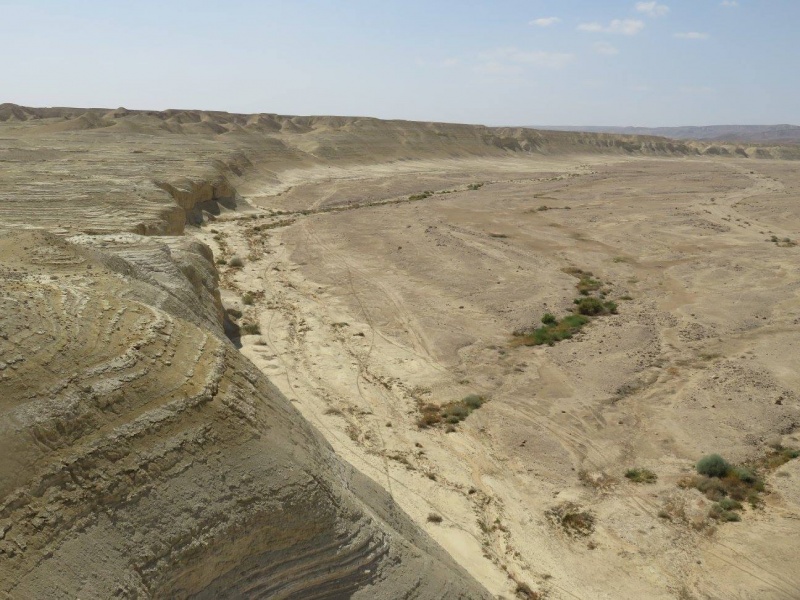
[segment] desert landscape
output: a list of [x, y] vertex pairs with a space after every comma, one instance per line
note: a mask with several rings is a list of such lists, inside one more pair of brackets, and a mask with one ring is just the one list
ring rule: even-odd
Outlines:
[[[142, 597], [629, 599], [800, 599], [800, 381], [797, 365], [800, 340], [800, 182], [798, 146], [335, 117], [301, 117], [188, 110], [40, 109], [0, 104], [0, 401], [3, 460], [0, 472], [0, 594], [7, 598]], [[716, 453], [727, 461], [720, 472], [700, 460]]]

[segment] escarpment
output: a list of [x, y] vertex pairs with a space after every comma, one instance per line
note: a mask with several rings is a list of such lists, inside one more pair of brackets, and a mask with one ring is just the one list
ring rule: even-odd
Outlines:
[[0, 125], [4, 134], [0, 142], [0, 224], [19, 227], [32, 223], [53, 230], [98, 234], [124, 231], [148, 235], [179, 235], [186, 224], [198, 224], [204, 212], [212, 215], [242, 206], [241, 195], [279, 182], [280, 174], [295, 169], [378, 164], [398, 161], [596, 154], [675, 157], [710, 156], [756, 159], [800, 159], [800, 147], [672, 140], [660, 137], [534, 130], [527, 128], [494, 128], [476, 125], [393, 121], [356, 117], [303, 117], [266, 114], [246, 115], [207, 111], [144, 111], [59, 108], [35, 109], [8, 104], [0, 105]]
[[[291, 405], [222, 335], [206, 289], [190, 302], [191, 279], [152, 264], [153, 256], [164, 250], [132, 238], [68, 241], [39, 231], [0, 236], [3, 287], [0, 347], [0, 421], [3, 459], [0, 477], [0, 591], [7, 598], [136, 597], [347, 597], [361, 590], [364, 597], [484, 597], [482, 589], [392, 506], [392, 501], [338, 459], [314, 429], [308, 426]], [[150, 268], [135, 267], [137, 250]]]

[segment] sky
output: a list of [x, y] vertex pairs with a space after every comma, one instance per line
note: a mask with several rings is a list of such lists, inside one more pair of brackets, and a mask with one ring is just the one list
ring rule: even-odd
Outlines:
[[800, 123], [800, 47], [796, 36], [800, 26], [800, 0], [492, 0], [225, 0], [125, 0], [0, 0], [0, 101], [32, 106], [125, 107], [131, 109], [189, 108], [251, 113], [347, 115], [499, 125], [605, 125], [656, 126]]

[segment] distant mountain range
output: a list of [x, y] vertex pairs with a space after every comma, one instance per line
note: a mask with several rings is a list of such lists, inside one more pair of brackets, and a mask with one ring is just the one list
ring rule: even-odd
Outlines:
[[682, 140], [720, 141], [765, 143], [800, 143], [800, 126], [784, 124], [778, 125], [727, 125], [705, 126], [659, 127], [652, 128], [644, 127], [592, 126], [529, 126], [536, 129], [543, 130], [637, 135], [658, 136]]

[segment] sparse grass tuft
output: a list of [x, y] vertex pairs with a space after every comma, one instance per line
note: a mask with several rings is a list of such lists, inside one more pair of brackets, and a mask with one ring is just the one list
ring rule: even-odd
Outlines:
[[607, 314], [617, 314], [618, 305], [612, 301], [604, 301], [595, 297], [588, 296], [590, 297], [575, 299], [576, 309], [580, 315], [595, 316]]
[[473, 411], [481, 407], [488, 400], [482, 396], [475, 394], [469, 394], [461, 400], [449, 403], [442, 406], [429, 403], [424, 405], [420, 408], [421, 416], [417, 423], [419, 428], [427, 428], [439, 425], [454, 426], [465, 420]]
[[[723, 506], [722, 502], [713, 504], [709, 510], [708, 517], [724, 522], [738, 522], [742, 520], [739, 514], [731, 510], [726, 510]], [[738, 507], [741, 507], [740, 503]]]
[[764, 457], [761, 462], [762, 462], [763, 467], [769, 470], [774, 470], [793, 459], [800, 458], [800, 450], [780, 446]]
[[718, 502], [719, 506], [724, 510], [742, 510], [742, 504], [734, 499], [725, 497]]
[[242, 303], [249, 306], [254, 304], [255, 300], [255, 296], [250, 292], [245, 292], [242, 296]]
[[657, 475], [651, 470], [644, 468], [637, 468], [639, 467], [626, 470], [625, 477], [635, 483], [654, 484], [657, 480]]
[[427, 190], [421, 193], [410, 195], [407, 200], [413, 201], [417, 201], [427, 199], [435, 193], [432, 191]]
[[599, 290], [602, 286], [602, 282], [592, 278], [591, 276], [584, 276], [586, 277], [581, 277], [577, 286], [578, 292], [582, 295], [589, 295], [591, 292]]
[[484, 183], [480, 182], [478, 183], [474, 183], [467, 185], [467, 189], [471, 191], [476, 191], [480, 189], [480, 188], [484, 186]]
[[583, 510], [580, 506], [571, 502], [566, 502], [548, 510], [545, 515], [555, 524], [561, 526], [568, 535], [575, 536], [589, 536], [594, 530], [595, 517], [589, 512]]
[[232, 267], [233, 268], [240, 268], [244, 266], [244, 262], [242, 258], [237, 256], [233, 256], [228, 262], [228, 266]]
[[427, 518], [427, 521], [431, 523], [441, 523], [443, 520], [442, 516], [439, 515], [435, 513], [430, 513]]

